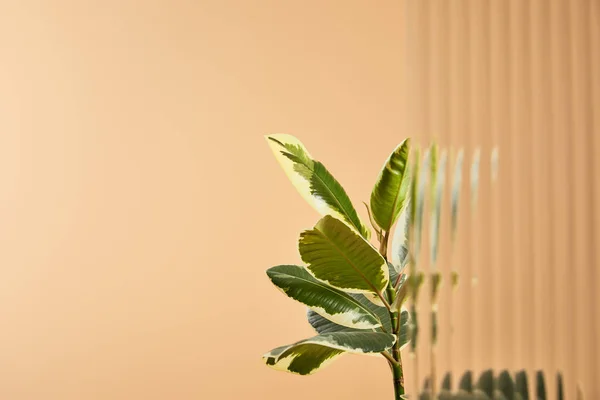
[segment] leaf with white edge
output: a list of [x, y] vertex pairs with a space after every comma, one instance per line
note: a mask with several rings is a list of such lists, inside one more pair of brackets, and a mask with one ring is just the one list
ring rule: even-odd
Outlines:
[[330, 216], [325, 216], [315, 225], [314, 229], [305, 231], [300, 235], [299, 249], [302, 260], [307, 264], [307, 269], [318, 279], [349, 293], [370, 293], [381, 294], [388, 284], [389, 278], [389, 270], [386, 262], [373, 246], [342, 222]]
[[267, 141], [277, 160], [290, 180], [305, 200], [322, 215], [330, 215], [339, 219], [358, 232], [368, 240], [371, 234], [366, 225], [362, 222], [346, 192], [340, 184], [329, 172], [321, 162], [313, 159], [304, 146], [298, 139], [290, 135], [282, 134], [266, 135]]
[[359, 329], [371, 329], [381, 326], [381, 322], [373, 312], [347, 293], [332, 287], [316, 279], [304, 267], [293, 265], [281, 265], [268, 269], [267, 274], [275, 286], [291, 298], [304, 304], [317, 313], [330, 320], [342, 326]]
[[382, 230], [389, 231], [393, 225], [404, 206], [409, 195], [410, 181], [410, 177], [408, 163], [410, 148], [410, 140], [406, 139], [396, 148], [388, 158], [378, 177], [371, 194], [370, 202], [372, 214], [375, 221]]
[[[378, 331], [391, 332], [392, 330], [391, 320], [387, 308], [375, 305], [361, 294], [351, 294], [352, 297], [375, 315], [382, 324], [383, 325], [375, 329]], [[339, 325], [309, 310], [308, 312], [309, 322], [318, 333], [327, 333], [327, 331], [347, 331], [348, 328]], [[313, 322], [317, 324], [313, 326]], [[315, 315], [315, 317], [311, 316]]]
[[[309, 309], [306, 313], [307, 318], [309, 323], [317, 333], [346, 332], [353, 330], [337, 324], [325, 318]], [[388, 333], [392, 331], [392, 322], [390, 318], [390, 315], [387, 309], [383, 307], [379, 307], [373, 304], [368, 307], [371, 307], [373, 312], [378, 315], [379, 319], [383, 322], [383, 326], [375, 329], [376, 332], [381, 332]], [[401, 313], [400, 323], [401, 325], [401, 336], [404, 334], [403, 329], [408, 330], [408, 322], [409, 314], [407, 310], [403, 309]], [[363, 303], [369, 300], [363, 299]], [[352, 295], [356, 297], [361, 295]], [[406, 338], [408, 341], [408, 336]]]
[[309, 375], [324, 367], [345, 352], [361, 354], [379, 353], [392, 347], [396, 338], [390, 334], [368, 331], [348, 331], [346, 332], [335, 332], [319, 335], [288, 346], [279, 347], [264, 355], [263, 359], [267, 365], [275, 369], [302, 375]]
[[382, 298], [378, 295], [374, 293], [364, 293], [364, 297], [369, 300], [372, 304], [382, 307], [385, 307], [385, 304], [383, 302]]
[[[315, 331], [320, 334], [331, 333], [336, 332], [349, 331], [348, 329], [324, 318], [311, 310], [307, 310], [307, 317], [308, 321]], [[399, 336], [400, 346], [402, 349], [409, 341], [409, 312], [406, 310], [402, 310], [400, 319], [401, 327]], [[375, 312], [380, 315], [380, 317], [384, 323], [384, 327], [375, 329], [378, 332], [383, 332], [383, 328], [388, 332], [392, 332], [391, 321], [387, 309], [378, 306], [379, 310]], [[387, 314], [387, 317], [383, 314]]]

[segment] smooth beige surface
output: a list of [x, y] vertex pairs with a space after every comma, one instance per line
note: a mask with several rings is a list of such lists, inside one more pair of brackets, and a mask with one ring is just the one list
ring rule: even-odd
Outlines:
[[[392, 396], [388, 366], [379, 358], [347, 356], [312, 377], [299, 377], [269, 370], [259, 357], [272, 348], [311, 335], [303, 309], [271, 286], [264, 272], [270, 265], [299, 262], [295, 242], [300, 231], [313, 225], [319, 217], [300, 198], [277, 165], [262, 136], [276, 131], [298, 136], [344, 185], [360, 212], [380, 168], [391, 149], [408, 135], [423, 143], [436, 139], [449, 149], [453, 161], [458, 147], [465, 148], [464, 206], [468, 207], [468, 169], [474, 149], [481, 147], [481, 177], [478, 205], [474, 213], [461, 212], [458, 244], [452, 252], [448, 235], [443, 234], [438, 267], [446, 277], [453, 266], [464, 276], [454, 297], [445, 285], [440, 306], [442, 333], [435, 360], [439, 370], [494, 367], [563, 369], [571, 397], [578, 377], [589, 399], [600, 395], [599, 294], [600, 166], [600, 4], [597, 0], [299, 1], [258, 0], [130, 1], [8, 1], [0, 3], [0, 300], [0, 398], [9, 400], [134, 399], [386, 399]], [[419, 348], [418, 376], [406, 356], [407, 375], [420, 380], [432, 366], [427, 344]], [[493, 146], [499, 146], [501, 171], [497, 183], [491, 185], [489, 159]], [[419, 309], [429, 310], [425, 297]]]

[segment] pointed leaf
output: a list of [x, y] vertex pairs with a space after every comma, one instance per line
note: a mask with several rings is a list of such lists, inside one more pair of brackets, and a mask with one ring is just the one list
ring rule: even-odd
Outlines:
[[[279, 347], [264, 355], [263, 359], [267, 365], [274, 369], [301, 375], [310, 375], [325, 367], [345, 353], [344, 350], [329, 347], [310, 343]], [[285, 356], [279, 358], [284, 352]]]
[[[378, 331], [392, 332], [392, 328], [390, 316], [387, 308], [378, 306], [372, 303], [361, 294], [352, 294], [351, 296], [357, 301], [377, 316], [378, 320], [382, 322], [382, 326], [375, 329]], [[335, 331], [347, 331], [348, 328], [339, 325], [313, 312], [308, 311], [308, 318], [309, 322], [318, 333], [325, 333]]]
[[[334, 332], [349, 331], [349, 329], [330, 321], [309, 309], [307, 315], [308, 321], [315, 330], [316, 332], [321, 334]], [[409, 314], [407, 310], [402, 310], [400, 319], [401, 327], [399, 338], [401, 348], [408, 344], [409, 340], [408, 330], [409, 328]], [[383, 327], [376, 328], [375, 331], [380, 332], [384, 332], [383, 329], [388, 333], [392, 331], [391, 321], [387, 309], [383, 307], [378, 307], [372, 304], [373, 310], [383, 322]], [[357, 297], [361, 295], [353, 295]], [[364, 301], [368, 301], [365, 298]]]
[[393, 225], [400, 212], [404, 206], [409, 194], [410, 182], [410, 175], [408, 172], [408, 160], [410, 148], [410, 140], [406, 139], [394, 150], [387, 160], [379, 175], [371, 195], [370, 202], [373, 217], [376, 223], [385, 231], [389, 231]]
[[331, 215], [341, 220], [357, 231], [366, 239], [370, 239], [370, 231], [361, 220], [346, 192], [336, 179], [332, 176], [322, 163], [313, 159], [300, 141], [291, 135], [280, 134], [266, 136], [267, 141], [276, 158], [288, 177], [305, 200], [322, 215]]
[[290, 297], [304, 304], [317, 313], [338, 324], [347, 327], [359, 329], [371, 329], [381, 326], [381, 322], [373, 312], [347, 293], [332, 287], [316, 279], [302, 267], [293, 265], [281, 265], [268, 269], [267, 274], [271, 280], [279, 289]]
[[345, 352], [356, 353], [379, 353], [393, 346], [395, 339], [393, 335], [378, 332], [362, 331], [350, 331], [348, 332], [337, 332], [324, 334], [300, 341], [294, 344], [277, 348], [264, 355], [263, 358], [267, 365], [275, 369], [303, 375], [311, 374], [322, 368]]
[[314, 229], [303, 232], [300, 237], [299, 246], [300, 254], [303, 261], [308, 264], [307, 269], [318, 279], [350, 293], [360, 293], [364, 292], [381, 293], [387, 286], [389, 279], [389, 272], [387, 264], [383, 258], [372, 245], [340, 221], [330, 216], [324, 216], [316, 225]]

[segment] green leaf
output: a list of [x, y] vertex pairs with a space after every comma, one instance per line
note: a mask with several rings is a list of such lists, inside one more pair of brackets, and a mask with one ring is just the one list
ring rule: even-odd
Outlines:
[[309, 375], [324, 367], [345, 352], [362, 354], [367, 353], [379, 353], [393, 346], [395, 339], [393, 335], [379, 332], [361, 331], [349, 331], [345, 332], [336, 332], [324, 334], [300, 341], [291, 345], [279, 347], [264, 355], [263, 359], [267, 365], [275, 369], [302, 375]]
[[[307, 318], [310, 325], [314, 328], [316, 332], [321, 334], [335, 332], [350, 331], [348, 328], [338, 325], [309, 309], [307, 313]], [[391, 321], [388, 310], [386, 308], [377, 306], [371, 303], [361, 295], [352, 295], [355, 297], [374, 312], [382, 322], [384, 326], [374, 329], [378, 332], [386, 332], [388, 333], [392, 331]], [[408, 328], [409, 330], [409, 314], [407, 310], [402, 310], [400, 319], [401, 327], [399, 338], [401, 347], [405, 346], [409, 341]]]
[[291, 135], [280, 134], [266, 136], [267, 141], [277, 160], [284, 170], [286, 174], [298, 191], [307, 202], [322, 215], [330, 215], [336, 217], [361, 234], [367, 241], [371, 234], [369, 230], [359, 217], [351, 201], [342, 186], [329, 172], [322, 163], [313, 159], [300, 141]]
[[267, 274], [272, 282], [288, 296], [304, 304], [317, 313], [338, 324], [347, 327], [359, 329], [370, 329], [380, 327], [381, 323], [376, 315], [368, 308], [346, 293], [317, 280], [303, 267], [292, 265], [281, 265], [268, 269]]
[[323, 368], [345, 353], [343, 350], [315, 344], [308, 343], [295, 345], [279, 347], [264, 355], [263, 359], [267, 365], [274, 369], [301, 375], [310, 375]]
[[[383, 324], [375, 330], [379, 331], [391, 332], [392, 328], [390, 316], [387, 308], [375, 305], [361, 294], [350, 294], [354, 299], [377, 316], [378, 320]], [[318, 333], [324, 333], [336, 331], [346, 331], [349, 329], [332, 321], [320, 315], [309, 310], [308, 313], [308, 318], [309, 322]]]
[[370, 202], [373, 217], [376, 223], [385, 231], [389, 231], [393, 225], [404, 206], [409, 194], [410, 182], [410, 177], [408, 165], [408, 160], [410, 148], [410, 140], [406, 139], [394, 150], [387, 160], [377, 179], [371, 195]]
[[389, 270], [386, 262], [373, 246], [343, 223], [330, 216], [325, 216], [315, 225], [314, 229], [303, 232], [300, 237], [299, 246], [300, 254], [303, 261], [308, 264], [307, 269], [318, 279], [338, 288], [350, 293], [381, 293], [387, 286], [389, 279]]

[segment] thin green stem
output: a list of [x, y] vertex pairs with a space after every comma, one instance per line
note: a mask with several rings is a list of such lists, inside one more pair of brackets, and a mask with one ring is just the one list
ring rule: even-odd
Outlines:
[[380, 299], [385, 307], [387, 308], [389, 312], [393, 312], [392, 311], [391, 303], [388, 303], [387, 299], [385, 297], [381, 292], [377, 291], [376, 294]]
[[[384, 356], [388, 361], [392, 370], [395, 400], [401, 400], [405, 392], [404, 389], [404, 382], [403, 371], [400, 347], [400, 339], [399, 335], [401, 326], [400, 327], [399, 311], [388, 307], [393, 333], [396, 339], [392, 351], [391, 360], [389, 353], [385, 352]], [[385, 231], [384, 235], [380, 236], [380, 246], [379, 251], [380, 253], [387, 263], [387, 254], [389, 238], [389, 231]], [[388, 298], [389, 304], [393, 304], [396, 299], [396, 286], [399, 282], [389, 282], [386, 292]]]
[[404, 393], [405, 393], [404, 388], [404, 384], [403, 371], [401, 363], [391, 365], [392, 366], [393, 380], [395, 400], [402, 400]]
[[380, 243], [380, 247], [379, 251], [380, 253], [386, 261], [387, 263], [387, 252], [389, 237], [389, 231], [385, 231], [385, 233], [383, 236], [383, 238]]
[[392, 367], [393, 368], [397, 363], [396, 359], [395, 361], [392, 355], [386, 351], [380, 353], [388, 360]]

